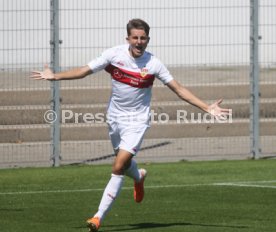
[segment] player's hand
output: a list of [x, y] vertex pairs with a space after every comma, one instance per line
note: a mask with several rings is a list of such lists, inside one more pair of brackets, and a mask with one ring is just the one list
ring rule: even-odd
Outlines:
[[218, 106], [222, 103], [223, 100], [221, 99], [212, 104], [208, 107], [208, 113], [209, 113], [213, 116], [218, 120], [226, 120], [228, 115], [230, 115], [232, 113], [232, 109], [225, 109]]
[[36, 80], [55, 80], [54, 74], [50, 68], [49, 68], [47, 64], [44, 65], [44, 70], [42, 71], [32, 71], [31, 75], [29, 76], [32, 78]]

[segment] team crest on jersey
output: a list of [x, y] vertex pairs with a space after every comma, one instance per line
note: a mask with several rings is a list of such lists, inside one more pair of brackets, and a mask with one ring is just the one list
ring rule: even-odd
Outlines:
[[142, 68], [140, 73], [141, 77], [145, 77], [148, 73], [148, 69], [144, 68]]

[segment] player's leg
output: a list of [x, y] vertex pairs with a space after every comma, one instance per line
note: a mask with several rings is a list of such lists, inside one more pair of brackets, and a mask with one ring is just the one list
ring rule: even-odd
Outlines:
[[131, 178], [135, 181], [139, 182], [141, 178], [141, 176], [138, 168], [137, 165], [136, 161], [133, 159], [132, 158], [131, 163], [128, 169], [126, 169], [125, 174], [127, 176]]
[[146, 177], [147, 173], [148, 172], [144, 169], [138, 169], [136, 162], [132, 159], [130, 167], [125, 171], [125, 175], [133, 179], [134, 181], [134, 193], [133, 191], [134, 200], [138, 203], [139, 203], [143, 200], [144, 196], [144, 181]]
[[136, 161], [133, 159], [132, 158], [130, 167], [125, 171], [125, 175], [133, 179], [134, 181], [134, 200], [138, 203], [139, 203], [143, 200], [144, 196], [144, 181], [147, 174], [147, 171], [144, 169], [138, 169]]
[[[134, 197], [137, 202], [139, 202], [143, 199], [144, 193], [144, 187], [143, 185], [146, 174], [146, 170], [138, 170], [136, 162], [132, 163], [132, 158], [136, 153], [139, 149], [145, 132], [148, 127], [147, 125], [140, 127], [123, 126], [119, 127], [119, 125], [115, 122], [109, 122], [109, 133], [110, 137], [116, 156], [113, 166], [112, 171], [112, 175], [110, 180], [105, 189], [99, 208], [98, 212], [92, 218], [87, 221], [91, 232], [98, 231], [98, 230], [103, 219], [106, 214], [110, 209], [114, 201], [118, 195], [120, 191], [123, 184], [124, 174], [127, 169], [128, 176], [132, 177], [135, 181]], [[137, 193], [139, 195], [137, 199], [141, 200], [136, 200]]]
[[[130, 152], [134, 157], [138, 153], [145, 133], [149, 127], [150, 126], [146, 123], [136, 124], [135, 125], [131, 124], [120, 124], [120, 126], [117, 122], [113, 121], [108, 122], [109, 128], [109, 134], [115, 154], [116, 155], [118, 154], [119, 148], [126, 151]], [[144, 178], [146, 174], [146, 170], [138, 170], [137, 164], [135, 160], [131, 158], [131, 163], [129, 164], [129, 168], [125, 168], [125, 175], [133, 179], [134, 179], [135, 182], [139, 182]]]
[[122, 187], [124, 179], [124, 171], [130, 166], [131, 160], [133, 155], [127, 151], [123, 150], [120, 149], [118, 152], [113, 165], [112, 170], [112, 174], [110, 179], [105, 189], [99, 206], [98, 211], [94, 216], [94, 217], [88, 220], [87, 222], [90, 229], [90, 231], [98, 231], [100, 225], [108, 211], [111, 209], [113, 203], [118, 196]]
[[[148, 129], [148, 125], [146, 124], [135, 124], [137, 125], [133, 125], [123, 128], [121, 138], [120, 147], [131, 152], [135, 157], [138, 152], [140, 148], [143, 138], [147, 129]], [[132, 158], [129, 168], [125, 170], [125, 175], [133, 179], [134, 181], [134, 200], [138, 203], [142, 201], [144, 197], [144, 181], [147, 174], [147, 171], [144, 169], [138, 169], [136, 161]]]

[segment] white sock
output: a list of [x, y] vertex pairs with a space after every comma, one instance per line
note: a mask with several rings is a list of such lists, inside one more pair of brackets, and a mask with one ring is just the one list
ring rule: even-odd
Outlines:
[[141, 176], [139, 170], [138, 170], [136, 161], [132, 159], [131, 162], [131, 164], [129, 168], [125, 171], [125, 175], [132, 178], [133, 179], [137, 182], [139, 182], [141, 178]]
[[119, 194], [122, 186], [123, 184], [124, 176], [122, 175], [118, 175], [112, 174], [110, 179], [104, 191], [99, 207], [98, 212], [93, 216], [95, 217], [99, 217], [101, 221], [102, 221], [106, 214], [111, 208], [114, 201]]

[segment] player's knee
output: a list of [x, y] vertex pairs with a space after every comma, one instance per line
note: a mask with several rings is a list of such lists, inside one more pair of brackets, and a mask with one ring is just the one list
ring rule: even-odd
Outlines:
[[124, 173], [124, 165], [119, 163], [114, 163], [113, 167], [112, 168], [112, 173], [116, 175], [123, 175]]

